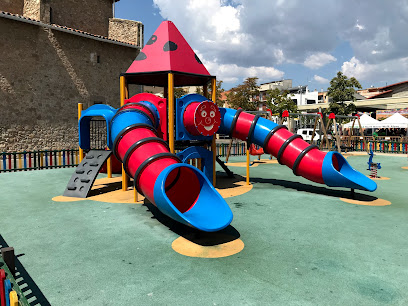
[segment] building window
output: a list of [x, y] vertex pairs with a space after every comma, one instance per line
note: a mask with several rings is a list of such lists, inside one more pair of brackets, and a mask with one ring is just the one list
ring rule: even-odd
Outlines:
[[90, 62], [93, 64], [99, 64], [100, 62], [100, 57], [96, 52], [92, 52], [90, 55]]
[[316, 104], [316, 101], [315, 100], [311, 100], [307, 99], [307, 104]]

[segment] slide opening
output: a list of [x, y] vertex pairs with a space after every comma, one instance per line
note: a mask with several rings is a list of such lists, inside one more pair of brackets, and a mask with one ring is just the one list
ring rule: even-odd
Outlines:
[[340, 172], [339, 162], [337, 157], [334, 153], [332, 156], [332, 162], [333, 166], [336, 170]]
[[185, 213], [193, 207], [197, 201], [201, 190], [201, 183], [199, 179], [195, 173], [190, 169], [186, 167], [177, 167], [170, 172], [167, 177], [165, 183], [165, 191], [167, 196], [172, 203], [181, 213]]
[[351, 169], [350, 165], [346, 162], [345, 158], [340, 154], [336, 152], [332, 155], [332, 164], [335, 169], [336, 170], [341, 173], [342, 173]]

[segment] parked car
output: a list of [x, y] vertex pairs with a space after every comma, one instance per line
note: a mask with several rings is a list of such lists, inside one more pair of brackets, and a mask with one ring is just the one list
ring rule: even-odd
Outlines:
[[[297, 134], [301, 135], [304, 140], [306, 141], [310, 141], [312, 138], [313, 133], [313, 129], [311, 128], [302, 128], [297, 130]], [[316, 141], [320, 139], [320, 137], [319, 132], [318, 134], [316, 130], [313, 139], [313, 141]]]
[[[297, 134], [301, 135], [305, 141], [309, 141], [312, 139], [313, 129], [314, 128], [302, 128], [297, 130]], [[313, 141], [321, 140], [320, 139], [321, 137], [317, 130], [315, 133], [313, 137]], [[328, 139], [332, 139], [332, 135], [328, 134]]]

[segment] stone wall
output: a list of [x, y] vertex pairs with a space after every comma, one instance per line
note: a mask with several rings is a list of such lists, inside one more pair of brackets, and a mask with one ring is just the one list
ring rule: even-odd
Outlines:
[[41, 8], [42, 0], [24, 0], [23, 16], [40, 21], [41, 19]]
[[109, 18], [113, 18], [113, 13], [112, 0], [85, 0], [87, 1], [79, 0], [42, 0], [48, 3], [52, 11], [51, 23], [62, 25], [94, 34], [101, 35], [107, 37], [109, 30]]
[[142, 48], [143, 46], [143, 34], [144, 32], [142, 23], [137, 21], [128, 20], [116, 18], [109, 18], [109, 38], [117, 40], [135, 44]]
[[14, 14], [23, 15], [24, 0], [1, 0], [0, 3], [0, 11], [3, 11], [8, 12]]
[[77, 103], [82, 102], [86, 108], [95, 103], [105, 103], [117, 108], [120, 104], [119, 97], [119, 75], [127, 70], [137, 54], [137, 49], [99, 41], [63, 32], [0, 17], [0, 37], [8, 37], [7, 41], [0, 39], [0, 109], [0, 152], [6, 151], [48, 149], [65, 149], [76, 148], [78, 143], [77, 128]]

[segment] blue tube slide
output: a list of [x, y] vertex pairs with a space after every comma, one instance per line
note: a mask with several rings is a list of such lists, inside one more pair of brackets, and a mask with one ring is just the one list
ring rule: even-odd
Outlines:
[[[324, 183], [330, 187], [342, 187], [363, 190], [372, 192], [376, 190], [377, 184], [372, 180], [358, 171], [352, 168], [342, 155], [337, 152], [328, 152], [324, 157], [321, 170]], [[262, 147], [263, 147], [266, 138], [271, 131], [273, 129], [279, 125], [265, 118], [259, 117], [254, 129], [248, 140]], [[228, 135], [232, 134], [231, 128], [233, 124], [234, 117], [237, 111], [233, 109], [224, 108], [220, 108], [221, 118], [221, 125], [219, 131], [220, 134]]]
[[[169, 152], [156, 154], [152, 152], [148, 162], [140, 164], [135, 180], [141, 185], [150, 185], [140, 180], [143, 172], [147, 170], [150, 176], [146, 180], [155, 180], [153, 190], [149, 190], [143, 195], [163, 213], [176, 221], [199, 230], [209, 232], [219, 231], [226, 227], [232, 222], [233, 214], [227, 203], [213, 186], [202, 171], [190, 165], [174, 161], [175, 159], [180, 160], [177, 156]], [[153, 123], [149, 116], [140, 111], [133, 111], [129, 109], [124, 109], [120, 111], [95, 105], [88, 108], [86, 113], [88, 122], [89, 116], [102, 116], [109, 119], [107, 126], [109, 130], [108, 142], [111, 149], [115, 150], [112, 144], [113, 140], [120, 141], [121, 132], [125, 130], [129, 133], [138, 133], [139, 129], [132, 127], [143, 125], [153, 127]], [[143, 101], [145, 105], [149, 107], [158, 117], [158, 113], [153, 104]], [[83, 124], [80, 135], [89, 137], [89, 126], [87, 132]], [[166, 160], [171, 160], [174, 164], [159, 167]], [[129, 153], [126, 160], [131, 160], [132, 150], [131, 146], [126, 153]], [[195, 184], [193, 188], [188, 188], [192, 180]], [[150, 136], [145, 143], [149, 143], [153, 141]], [[179, 172], [178, 176], [174, 177], [174, 172]], [[157, 138], [159, 143], [163, 143], [161, 139]]]
[[[156, 181], [154, 188], [154, 197], [156, 205], [162, 212], [171, 218], [186, 225], [194, 227], [202, 231], [211, 232], [218, 231], [224, 228], [231, 223], [233, 216], [231, 209], [222, 197], [203, 173], [197, 168], [187, 164], [178, 163], [169, 166], [164, 170], [162, 171]], [[192, 207], [182, 214], [174, 205], [167, 196], [167, 193], [165, 189], [165, 183], [169, 174], [174, 170], [181, 167], [184, 167], [192, 170], [196, 175], [199, 180], [201, 190], [197, 199]]]

